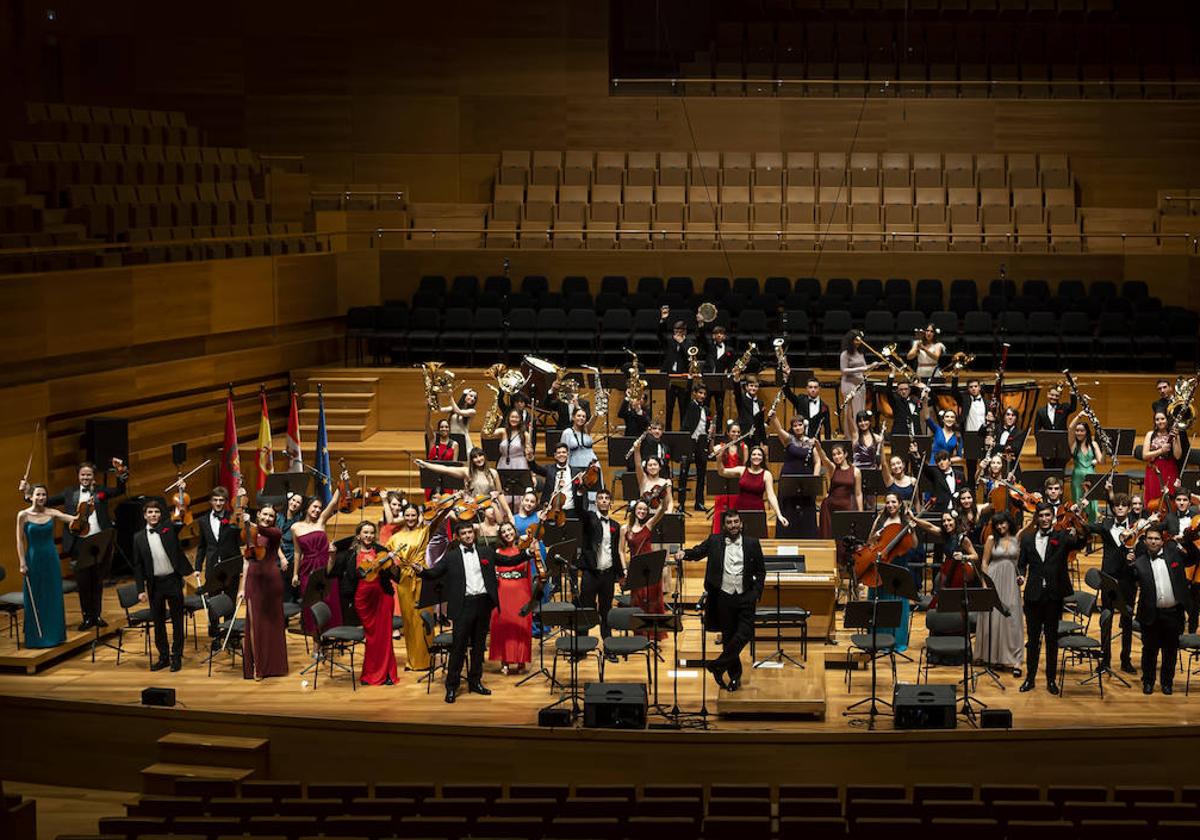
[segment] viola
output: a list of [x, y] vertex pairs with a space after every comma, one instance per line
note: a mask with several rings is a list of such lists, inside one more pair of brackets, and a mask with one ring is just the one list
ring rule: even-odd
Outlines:
[[880, 563], [892, 563], [894, 559], [914, 549], [918, 543], [911, 524], [892, 523], [883, 527], [876, 537], [854, 552], [853, 558], [856, 578], [859, 582], [871, 587], [881, 586], [882, 581], [877, 568]]

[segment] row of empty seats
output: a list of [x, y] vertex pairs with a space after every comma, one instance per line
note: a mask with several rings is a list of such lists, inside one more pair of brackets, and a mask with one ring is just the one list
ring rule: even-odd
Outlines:
[[108, 186], [74, 185], [69, 188], [67, 219], [85, 225], [89, 237], [118, 238], [132, 228], [167, 227], [186, 225], [237, 225], [266, 223], [270, 221], [269, 204], [256, 197], [249, 181], [231, 182], [150, 186]]
[[948, 187], [1073, 189], [1074, 183], [1067, 154], [1049, 153], [828, 152], [661, 151], [511, 150], [502, 152], [496, 179], [496, 185], [599, 185], [716, 187], [720, 186], [893, 187]]
[[188, 125], [184, 112], [139, 109], [119, 107], [29, 102], [26, 106], [26, 118], [31, 134], [45, 140], [84, 141], [99, 143], [171, 145], [196, 145], [200, 142], [199, 129]]

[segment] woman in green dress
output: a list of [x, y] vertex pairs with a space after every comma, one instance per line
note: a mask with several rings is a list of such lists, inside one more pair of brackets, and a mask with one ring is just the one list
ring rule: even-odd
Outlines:
[[[1095, 472], [1104, 459], [1103, 453], [1093, 435], [1090, 426], [1078, 413], [1069, 424], [1071, 439], [1071, 454], [1073, 465], [1071, 474], [1072, 494], [1072, 501], [1080, 502], [1088, 492], [1085, 483], [1086, 476]], [[1081, 508], [1089, 522], [1096, 522], [1098, 515], [1098, 502], [1093, 499]]]

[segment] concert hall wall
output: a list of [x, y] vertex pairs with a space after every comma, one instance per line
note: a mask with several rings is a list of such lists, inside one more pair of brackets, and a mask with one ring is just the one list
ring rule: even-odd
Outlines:
[[415, 201], [488, 201], [499, 152], [506, 149], [771, 150], [957, 152], [1066, 152], [1081, 187], [1080, 206], [1153, 208], [1157, 188], [1200, 187], [1200, 101], [816, 99], [714, 97], [664, 98], [609, 95], [608, 4], [533, 0], [511, 4], [476, 0], [450, 5], [358, 1], [340, 4], [275, 0], [194, 4], [68, 0], [56, 4], [57, 20], [48, 24], [42, 6], [25, 2], [22, 68], [40, 68], [42, 43], [52, 36], [61, 59], [61, 90], [53, 90], [42, 75], [21, 75], [19, 99], [43, 99], [58, 93], [63, 101], [179, 109], [217, 145], [248, 146], [257, 152], [302, 153], [314, 183], [403, 183]]

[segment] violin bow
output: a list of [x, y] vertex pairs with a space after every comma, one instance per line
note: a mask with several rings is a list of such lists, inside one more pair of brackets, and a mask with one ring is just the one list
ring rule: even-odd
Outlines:
[[[40, 430], [41, 422], [39, 418], [35, 423], [35, 428], [31, 442], [31, 446], [24, 473], [23, 482], [28, 482], [34, 456], [36, 449], [38, 434]], [[39, 624], [39, 635], [41, 634]]]

